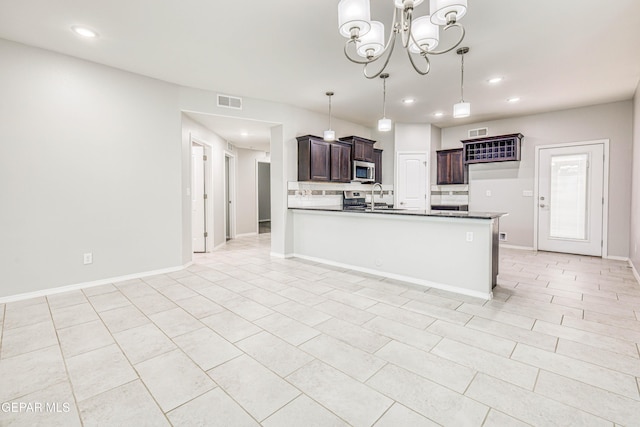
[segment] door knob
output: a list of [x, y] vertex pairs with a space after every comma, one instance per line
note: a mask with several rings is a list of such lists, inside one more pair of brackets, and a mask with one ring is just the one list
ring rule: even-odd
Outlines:
[[543, 204], [538, 205], [542, 208], [547, 207], [545, 206], [547, 205]]
[[400, 202], [400, 205], [405, 205], [405, 202]]

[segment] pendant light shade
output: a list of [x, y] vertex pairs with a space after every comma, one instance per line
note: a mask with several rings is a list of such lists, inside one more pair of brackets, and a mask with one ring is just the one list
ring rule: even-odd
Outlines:
[[370, 22], [370, 0], [341, 0], [338, 5], [338, 12], [339, 30], [340, 34], [347, 38], [351, 38], [353, 34], [352, 29], [357, 29], [357, 35], [361, 37], [368, 33], [371, 27]]
[[357, 50], [357, 54], [362, 57], [365, 58], [371, 57], [379, 54], [384, 48], [384, 24], [377, 21], [372, 21], [370, 31], [365, 35], [360, 37], [360, 41], [356, 42]]
[[382, 117], [384, 118], [378, 120], [378, 125], [377, 127], [378, 131], [385, 132], [390, 131], [392, 128], [392, 122], [390, 119], [386, 118]]
[[426, 15], [418, 18], [413, 21], [411, 33], [413, 37], [410, 43], [409, 48], [410, 52], [418, 54], [422, 51], [430, 51], [436, 48], [439, 42], [439, 27], [430, 21], [430, 16]]
[[470, 115], [470, 103], [466, 102], [460, 102], [453, 105], [453, 117], [456, 118], [460, 118], [469, 117]]
[[466, 14], [467, 6], [467, 0], [430, 0], [430, 4], [431, 22], [436, 25], [445, 25], [456, 22]]
[[331, 99], [334, 94], [335, 93], [331, 91], [327, 91], [326, 94], [328, 96], [329, 100], [329, 129], [324, 131], [323, 134], [323, 138], [324, 140], [329, 142], [331, 141], [335, 141], [336, 137], [335, 136], [335, 131], [331, 129]]

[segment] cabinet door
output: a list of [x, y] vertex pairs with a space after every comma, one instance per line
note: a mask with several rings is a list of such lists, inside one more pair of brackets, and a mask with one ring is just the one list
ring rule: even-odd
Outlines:
[[375, 182], [380, 183], [382, 183], [382, 150], [376, 149], [374, 149], [373, 158], [375, 166]]
[[354, 143], [354, 160], [360, 160], [362, 161], [373, 162], [373, 155], [374, 153], [373, 144], [355, 140]]
[[463, 154], [462, 149], [458, 151], [454, 151], [449, 153], [449, 159], [451, 174], [451, 184], [463, 184], [467, 183], [467, 179], [466, 168], [463, 161]]
[[447, 152], [437, 152], [437, 185], [443, 185], [450, 184], [451, 177], [450, 164], [450, 157]]
[[351, 179], [351, 146], [340, 144], [331, 144], [331, 181], [342, 182], [349, 182]]
[[323, 141], [311, 140], [310, 143], [310, 179], [313, 181], [330, 181], [330, 144]]

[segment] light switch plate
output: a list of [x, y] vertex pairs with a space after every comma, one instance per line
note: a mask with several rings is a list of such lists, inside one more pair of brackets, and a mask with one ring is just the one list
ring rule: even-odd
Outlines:
[[533, 191], [531, 190], [523, 190], [523, 197], [533, 197]]
[[90, 264], [92, 264], [92, 253], [85, 253], [83, 256], [83, 261], [85, 265]]
[[466, 241], [468, 242], [472, 242], [473, 240], [473, 232], [467, 232], [466, 235]]
[[487, 197], [491, 197], [492, 195], [492, 194], [491, 190], [486, 190], [486, 195]]

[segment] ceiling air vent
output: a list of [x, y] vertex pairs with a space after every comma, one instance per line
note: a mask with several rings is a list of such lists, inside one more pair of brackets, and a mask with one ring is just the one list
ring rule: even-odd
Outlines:
[[242, 110], [242, 98], [219, 94], [217, 96], [217, 106], [222, 107], [236, 109]]
[[488, 127], [484, 127], [486, 128], [482, 128], [472, 129], [468, 131], [468, 137], [470, 138], [474, 138], [488, 136]]

